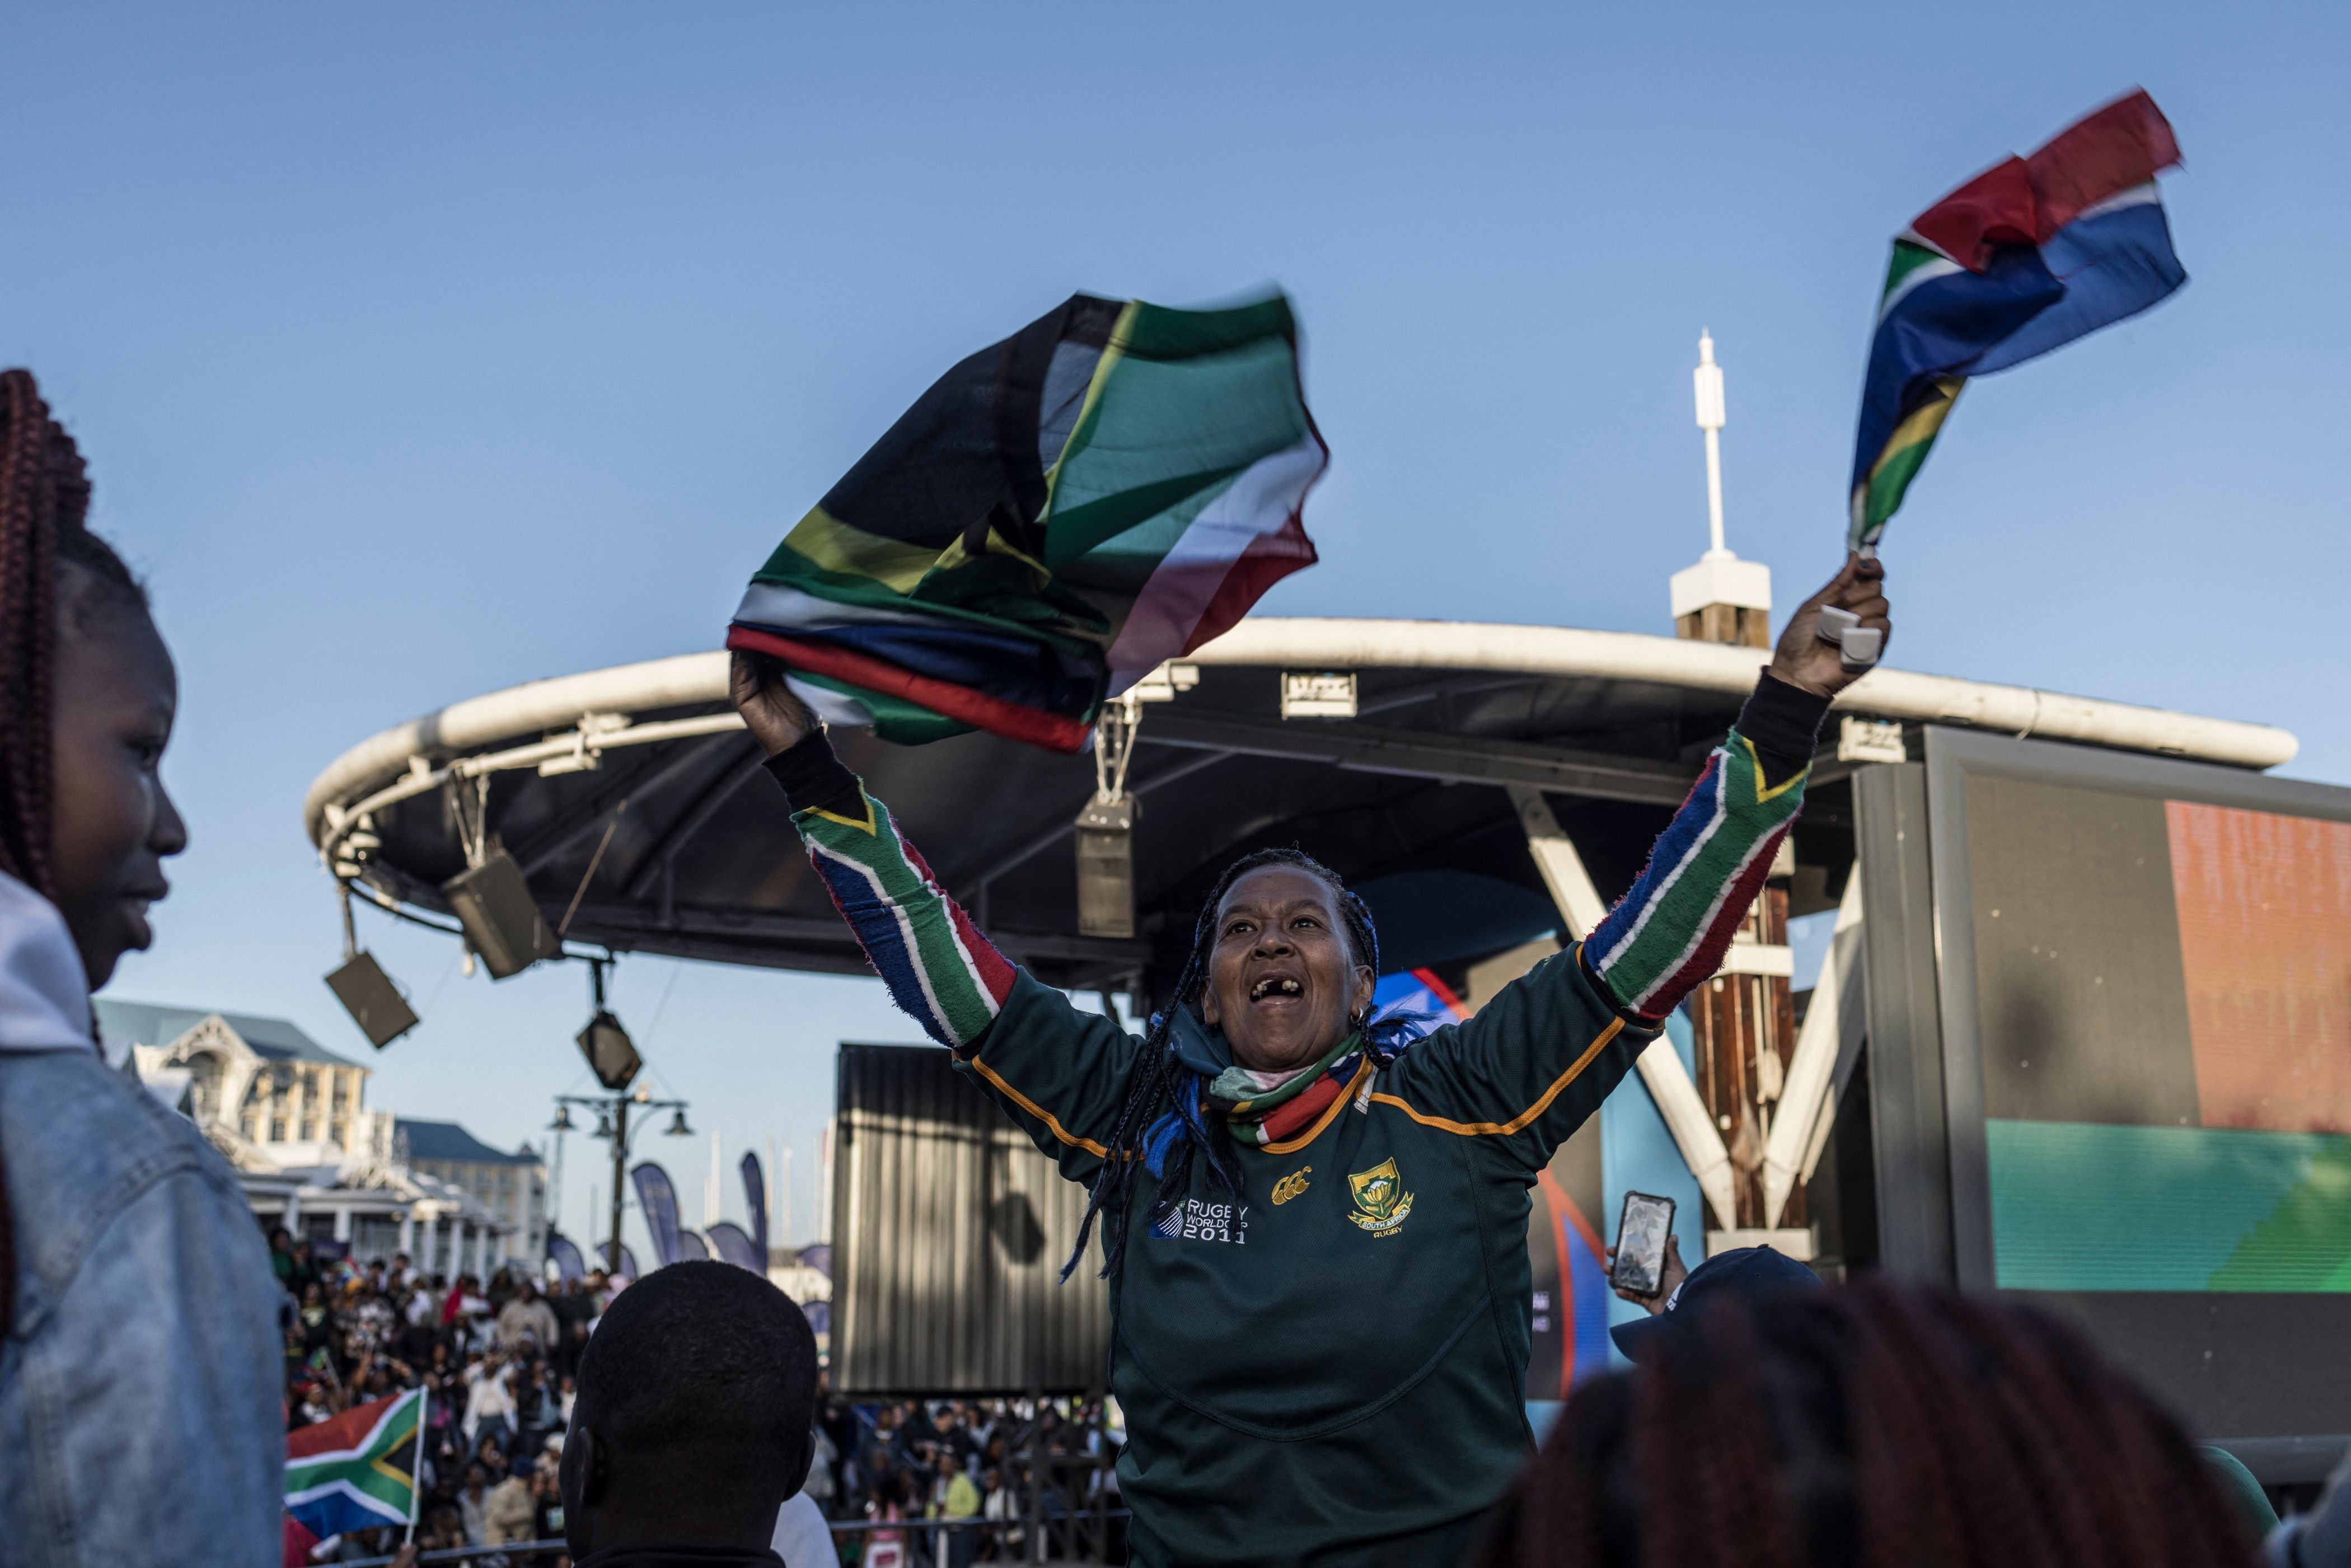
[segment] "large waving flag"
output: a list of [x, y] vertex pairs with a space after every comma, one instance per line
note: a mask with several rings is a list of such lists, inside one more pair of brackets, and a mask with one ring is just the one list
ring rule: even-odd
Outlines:
[[293, 1431], [287, 1437], [285, 1506], [288, 1516], [318, 1540], [364, 1529], [411, 1523], [414, 1516], [416, 1453], [424, 1408], [425, 1391], [414, 1389]]
[[727, 645], [770, 653], [790, 667], [792, 688], [830, 722], [872, 726], [886, 739], [912, 744], [976, 728], [1069, 752], [1082, 748], [1102, 700], [1233, 625], [1275, 580], [1317, 559], [1300, 514], [1328, 458], [1300, 390], [1295, 319], [1284, 297], [1224, 309], [1187, 311], [1080, 295], [1002, 341], [964, 360], [935, 382], [793, 529], [755, 576], [735, 616]]
[[2026, 158], [2010, 157], [1928, 208], [1896, 241], [1869, 357], [1852, 476], [1850, 544], [1874, 544], [1917, 472], [1967, 378], [2005, 370], [2149, 308], [2180, 287], [2186, 276], [2174, 253], [2155, 176], [2180, 161], [2171, 128], [2147, 94], [2138, 90], [2074, 124]]

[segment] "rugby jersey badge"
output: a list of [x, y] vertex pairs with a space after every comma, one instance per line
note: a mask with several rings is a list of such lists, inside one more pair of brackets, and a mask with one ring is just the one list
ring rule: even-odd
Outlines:
[[1349, 1174], [1348, 1180], [1355, 1209], [1347, 1218], [1360, 1228], [1380, 1237], [1394, 1234], [1410, 1214], [1415, 1196], [1402, 1188], [1400, 1173], [1395, 1160], [1391, 1158], [1364, 1172]]

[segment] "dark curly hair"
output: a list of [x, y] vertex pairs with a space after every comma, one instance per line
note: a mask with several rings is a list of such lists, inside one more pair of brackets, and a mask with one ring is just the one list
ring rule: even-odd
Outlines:
[[[1249, 873], [1269, 866], [1289, 866], [1312, 874], [1331, 888], [1354, 961], [1379, 973], [1377, 932], [1369, 910], [1336, 873], [1300, 849], [1274, 847], [1248, 853], [1228, 864], [1207, 894], [1196, 921], [1191, 947], [1165, 1009], [1154, 1017], [1102, 1166], [1095, 1176], [1074, 1249], [1061, 1274], [1066, 1281], [1082, 1258], [1097, 1215], [1103, 1223], [1102, 1278], [1109, 1278], [1123, 1260], [1136, 1169], [1149, 1164], [1146, 1140], [1162, 1145], [1165, 1156], [1153, 1166], [1162, 1179], [1146, 1223], [1157, 1223], [1171, 1215], [1185, 1198], [1196, 1156], [1207, 1158], [1214, 1180], [1240, 1202], [1246, 1199], [1246, 1182], [1219, 1115], [1201, 1109], [1199, 1075], [1180, 1062], [1171, 1035], [1176, 1009], [1196, 1006], [1207, 982], [1220, 906], [1233, 884]], [[1150, 1134], [1165, 1122], [1171, 1137], [1152, 1140]]]
[[2255, 1568], [2255, 1543], [2231, 1500], [2174, 1417], [2069, 1327], [2039, 1312], [1992, 1304], [1947, 1289], [1871, 1281], [1715, 1306], [1631, 1374], [1598, 1378], [1577, 1389], [1553, 1432], [1499, 1503], [1478, 1568]]

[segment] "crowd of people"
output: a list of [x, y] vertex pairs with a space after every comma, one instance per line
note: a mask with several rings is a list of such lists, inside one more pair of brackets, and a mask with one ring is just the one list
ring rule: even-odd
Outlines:
[[862, 1405], [824, 1393], [818, 1402], [813, 1458], [806, 1490], [831, 1520], [871, 1524], [870, 1531], [842, 1533], [845, 1562], [902, 1541], [933, 1562], [941, 1544], [948, 1565], [1028, 1560], [1033, 1532], [1043, 1531], [1049, 1556], [1076, 1558], [1082, 1552], [1108, 1551], [1104, 1561], [1123, 1561], [1124, 1534], [1114, 1462], [1125, 1435], [1114, 1403], [1094, 1400], [906, 1400]]
[[[601, 1271], [545, 1286], [517, 1264], [487, 1276], [428, 1274], [403, 1254], [361, 1260], [274, 1227], [268, 1236], [271, 1266], [282, 1291], [288, 1430], [415, 1388], [426, 1390], [416, 1542], [422, 1550], [515, 1547], [563, 1537], [558, 1465], [574, 1406], [580, 1357], [617, 1285]], [[859, 1403], [824, 1393], [820, 1384], [810, 1436], [812, 1464], [804, 1490], [827, 1521], [860, 1527], [837, 1532], [837, 1556], [847, 1564], [913, 1552], [953, 1564], [1025, 1560], [1032, 1533], [1042, 1531], [1055, 1554], [1122, 1543], [1114, 1460], [1123, 1436], [1114, 1404], [1095, 1400], [912, 1400]], [[356, 1561], [392, 1552], [391, 1531], [368, 1531], [325, 1544], [316, 1562]], [[555, 1568], [568, 1559], [553, 1551], [500, 1552], [500, 1562]]]
[[[270, 1265], [281, 1288], [288, 1429], [414, 1388], [426, 1390], [416, 1540], [427, 1550], [499, 1546], [561, 1538], [561, 1511], [554, 1472], [573, 1405], [580, 1356], [612, 1291], [601, 1273], [540, 1288], [521, 1267], [500, 1268], [488, 1276], [427, 1274], [403, 1254], [367, 1260], [321, 1256], [322, 1249], [280, 1228], [269, 1233]], [[381, 1545], [374, 1531], [334, 1545], [329, 1558], [375, 1555]], [[524, 1553], [514, 1563], [542, 1562]]]

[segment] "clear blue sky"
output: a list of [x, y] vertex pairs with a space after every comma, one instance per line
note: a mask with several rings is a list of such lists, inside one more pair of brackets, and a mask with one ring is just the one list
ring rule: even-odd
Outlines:
[[[183, 729], [166, 768], [195, 831], [153, 953], [126, 964], [116, 994], [293, 1016], [336, 1050], [371, 1055], [317, 978], [339, 956], [331, 897], [298, 821], [306, 785], [342, 748], [404, 716], [528, 678], [714, 645], [747, 571], [935, 373], [1078, 288], [1184, 304], [1278, 280], [1308, 329], [1308, 391], [1335, 456], [1307, 517], [1326, 558], [1263, 608], [1667, 630], [1666, 576], [1703, 548], [1704, 488], [1687, 372], [1708, 326], [1729, 378], [1725, 456], [1732, 545], [1771, 564], [1785, 604], [1834, 567], [1864, 343], [1890, 233], [1949, 185], [2137, 83], [2170, 113], [2189, 162], [2166, 190], [2190, 287], [2154, 313], [1971, 391], [1888, 538], [1899, 664], [2284, 724], [2304, 738], [2295, 775], [2351, 782], [2341, 624], [2351, 562], [2341, 470], [2351, 321], [2326, 259], [2351, 254], [2349, 12], [2339, 5], [1571, 7], [66, 5], [12, 6], [0, 77], [0, 362], [33, 366], [93, 461], [99, 521], [149, 575], [183, 676]], [[638, 961], [623, 964], [617, 1000], [659, 1072], [727, 1143], [813, 1142], [837, 1038], [914, 1039], [873, 984]], [[373, 925], [368, 938], [423, 1005], [424, 1026], [379, 1058], [371, 1100], [516, 1143], [574, 1080], [585, 983], [571, 967], [499, 985], [455, 977], [451, 944]], [[708, 1150], [655, 1139], [695, 1218]], [[573, 1139], [568, 1218], [577, 1230], [597, 1146]]]

